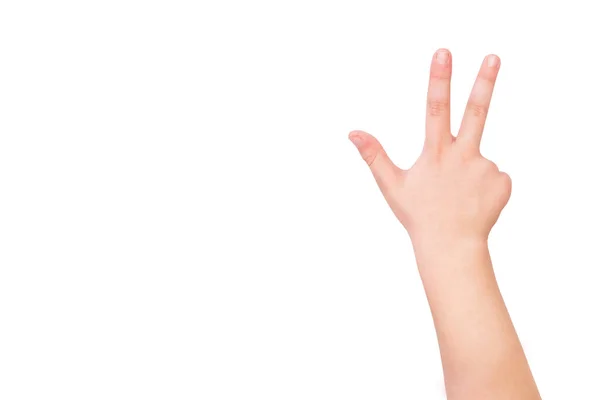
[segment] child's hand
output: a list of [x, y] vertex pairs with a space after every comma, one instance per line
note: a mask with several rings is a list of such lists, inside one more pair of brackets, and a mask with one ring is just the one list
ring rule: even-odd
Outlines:
[[393, 164], [378, 141], [370, 135], [361, 131], [352, 131], [349, 136], [370, 168], [384, 196], [394, 213], [407, 230], [413, 241], [454, 242], [458, 240], [486, 240], [491, 229], [508, 200], [511, 192], [511, 180], [507, 174], [499, 171], [494, 163], [481, 156], [479, 147], [487, 113], [500, 64], [499, 57], [492, 55], [487, 56], [482, 65], [470, 96], [460, 129], [456, 138], [450, 133], [450, 81], [452, 66], [451, 54], [442, 48], [435, 54], [432, 62], [427, 102], [426, 137], [423, 152], [412, 168], [408, 170], [402, 170]]
[[495, 279], [487, 242], [488, 235], [510, 197], [511, 181], [508, 175], [499, 171], [494, 163], [482, 157], [479, 146], [500, 62], [495, 55], [486, 56], [469, 99], [462, 123], [456, 138], [450, 133], [450, 96], [451, 54], [442, 48], [435, 55], [432, 63], [427, 103], [426, 136], [423, 152], [410, 170], [404, 171], [394, 165], [376, 139], [363, 131], [352, 131], [349, 136], [369, 166], [386, 200], [397, 217], [407, 229], [412, 241], [417, 265], [432, 313], [438, 339], [448, 399], [541, 399]]

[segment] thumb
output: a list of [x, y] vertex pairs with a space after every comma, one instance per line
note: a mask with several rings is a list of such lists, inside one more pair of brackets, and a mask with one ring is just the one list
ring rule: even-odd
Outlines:
[[377, 139], [368, 133], [361, 131], [353, 131], [349, 133], [349, 138], [356, 147], [362, 157], [369, 167], [379, 187], [384, 194], [397, 183], [402, 170], [394, 165]]

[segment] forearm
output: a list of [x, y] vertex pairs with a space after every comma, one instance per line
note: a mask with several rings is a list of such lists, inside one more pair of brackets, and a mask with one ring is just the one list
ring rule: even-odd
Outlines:
[[413, 240], [419, 270], [431, 309], [438, 338], [446, 384], [448, 400], [490, 399], [540, 399], [521, 346], [496, 282], [486, 241], [467, 240], [447, 242], [427, 240]]

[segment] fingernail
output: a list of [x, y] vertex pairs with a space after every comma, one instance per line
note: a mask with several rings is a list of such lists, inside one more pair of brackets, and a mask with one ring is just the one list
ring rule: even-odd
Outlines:
[[487, 63], [488, 67], [497, 67], [499, 63], [499, 58], [495, 55], [488, 55], [487, 58]]
[[435, 59], [438, 64], [447, 64], [448, 62], [449, 57], [449, 53], [448, 51], [444, 49], [441, 49], [436, 52]]
[[353, 144], [358, 147], [363, 143], [363, 138], [358, 134], [353, 134], [349, 137]]

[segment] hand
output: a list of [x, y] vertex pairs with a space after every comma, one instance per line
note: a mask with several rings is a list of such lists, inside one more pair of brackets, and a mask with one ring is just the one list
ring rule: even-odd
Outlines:
[[490, 231], [510, 197], [511, 181], [507, 174], [499, 171], [496, 165], [482, 156], [479, 149], [487, 113], [500, 64], [499, 57], [489, 54], [483, 62], [470, 96], [458, 134], [455, 138], [450, 131], [450, 82], [452, 67], [452, 57], [448, 50], [440, 49], [434, 55], [431, 66], [427, 101], [426, 134], [424, 149], [415, 164], [408, 170], [403, 170], [394, 165], [379, 142], [366, 132], [354, 131], [348, 135], [370, 168], [382, 193], [394, 213], [407, 230], [412, 240], [440, 241], [471, 240], [487, 240]]

